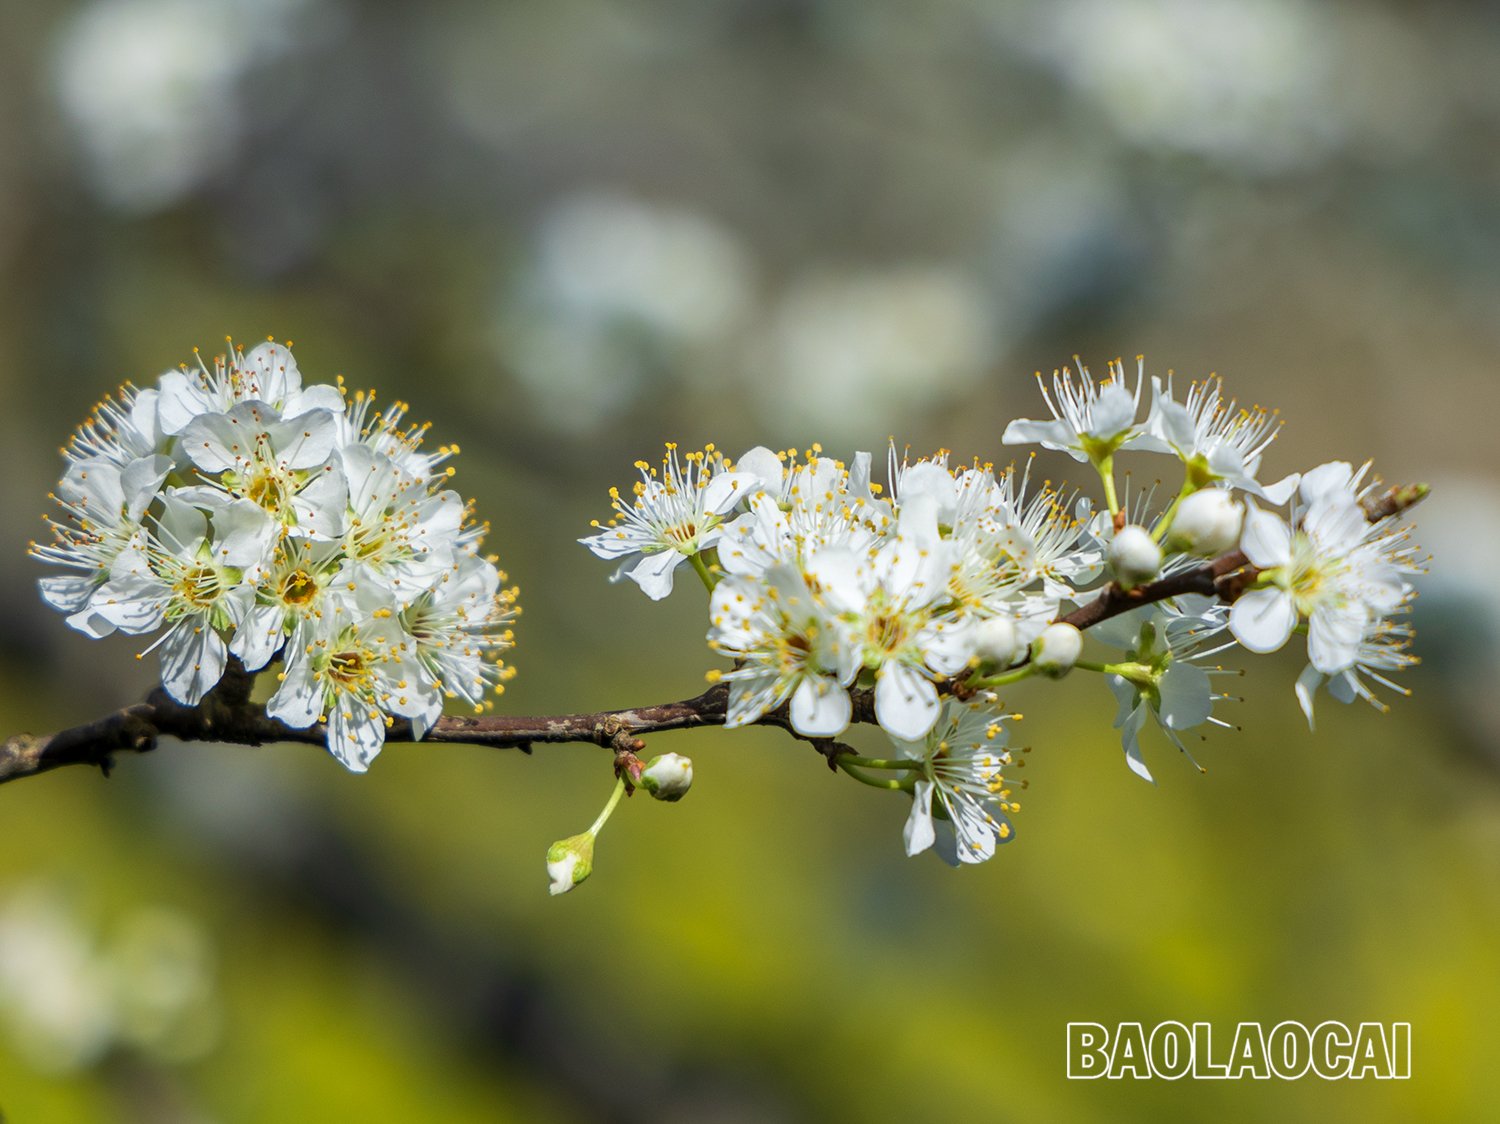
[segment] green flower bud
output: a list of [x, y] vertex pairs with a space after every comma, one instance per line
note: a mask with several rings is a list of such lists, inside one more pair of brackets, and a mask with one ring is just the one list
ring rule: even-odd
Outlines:
[[642, 772], [638, 784], [656, 799], [674, 802], [681, 799], [687, 792], [693, 780], [693, 767], [690, 759], [677, 753], [666, 753], [652, 758]]
[[549, 890], [552, 895], [564, 894], [591, 875], [595, 835], [592, 830], [553, 843], [548, 849], [546, 858], [548, 875], [551, 880]]

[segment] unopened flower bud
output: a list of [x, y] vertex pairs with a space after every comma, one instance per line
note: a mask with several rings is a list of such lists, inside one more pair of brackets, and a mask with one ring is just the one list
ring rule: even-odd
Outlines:
[[1072, 668], [1081, 654], [1082, 646], [1082, 634], [1078, 628], [1070, 624], [1059, 622], [1048, 626], [1032, 645], [1032, 663], [1041, 673], [1059, 679]]
[[553, 895], [564, 894], [591, 875], [595, 834], [590, 831], [555, 842], [549, 847], [546, 858], [548, 875], [550, 879], [549, 891]]
[[1244, 517], [1244, 506], [1227, 491], [1219, 488], [1208, 488], [1194, 493], [1182, 501], [1173, 520], [1170, 539], [1173, 548], [1193, 555], [1212, 556], [1233, 549], [1239, 539]]
[[1008, 617], [998, 616], [982, 621], [974, 631], [974, 646], [976, 655], [983, 661], [1007, 668], [1015, 662], [1021, 647], [1014, 622]]
[[691, 759], [674, 752], [659, 755], [651, 759], [641, 773], [638, 784], [656, 799], [674, 802], [684, 797], [691, 785], [694, 774]]
[[1108, 551], [1109, 560], [1116, 579], [1123, 588], [1132, 588], [1152, 579], [1159, 573], [1162, 560], [1162, 548], [1142, 526], [1131, 524], [1120, 529], [1111, 540]]

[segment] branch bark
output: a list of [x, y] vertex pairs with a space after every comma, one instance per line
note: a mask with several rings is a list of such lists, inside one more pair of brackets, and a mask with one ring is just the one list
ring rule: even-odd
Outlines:
[[[267, 716], [262, 706], [249, 700], [254, 677], [232, 658], [222, 680], [196, 707], [183, 706], [158, 687], [145, 700], [79, 726], [46, 735], [15, 734], [0, 743], [0, 784], [71, 765], [95, 766], [108, 775], [117, 754], [151, 752], [162, 735], [190, 741], [256, 746], [280, 742], [325, 745], [323, 725], [295, 729]], [[529, 751], [536, 743], [584, 742], [627, 753], [644, 748], [640, 735], [725, 724], [728, 706], [728, 687], [718, 683], [697, 696], [678, 701], [624, 709], [551, 716], [444, 716], [425, 734], [424, 742], [457, 743]], [[1258, 573], [1241, 551], [1236, 551], [1126, 592], [1111, 582], [1091, 601], [1058, 618], [1083, 630], [1139, 606], [1194, 592], [1233, 602]], [[1396, 487], [1364, 504], [1371, 523], [1394, 516], [1427, 496], [1425, 485]], [[757, 723], [780, 728], [810, 743], [831, 763], [848, 748], [831, 739], [802, 737], [792, 728], [785, 704], [761, 717]], [[852, 722], [876, 723], [872, 689], [852, 690]], [[387, 743], [414, 741], [409, 723], [398, 719], [387, 732]]]

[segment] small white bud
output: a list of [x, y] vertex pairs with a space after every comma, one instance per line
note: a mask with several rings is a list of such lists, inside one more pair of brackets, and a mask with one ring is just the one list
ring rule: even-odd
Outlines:
[[546, 865], [550, 881], [549, 892], [553, 895], [564, 894], [591, 875], [594, 843], [594, 832], [586, 832], [554, 843], [547, 850]]
[[1174, 549], [1199, 556], [1214, 556], [1234, 548], [1239, 539], [1244, 517], [1244, 506], [1227, 491], [1219, 488], [1209, 488], [1195, 492], [1180, 503], [1171, 527], [1170, 542]]
[[1063, 677], [1074, 665], [1082, 652], [1082, 632], [1071, 624], [1059, 622], [1048, 626], [1032, 645], [1032, 661], [1039, 671], [1054, 678]]
[[643, 768], [638, 784], [656, 799], [675, 802], [687, 793], [693, 778], [693, 766], [689, 758], [674, 752], [656, 756]]
[[1120, 529], [1111, 540], [1108, 551], [1109, 560], [1116, 579], [1122, 587], [1131, 588], [1148, 581], [1159, 573], [1162, 560], [1162, 551], [1159, 545], [1142, 526], [1131, 524]]
[[1009, 617], [998, 616], [982, 621], [973, 633], [975, 653], [982, 660], [1002, 667], [1008, 667], [1015, 662], [1021, 647], [1014, 622]]

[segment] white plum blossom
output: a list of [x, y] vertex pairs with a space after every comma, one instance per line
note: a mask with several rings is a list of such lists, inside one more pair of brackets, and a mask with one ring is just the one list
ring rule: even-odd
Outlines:
[[498, 654], [510, 646], [515, 592], [478, 548], [482, 533], [459, 494], [444, 487], [453, 470], [438, 468], [456, 449], [419, 450], [426, 426], [403, 427], [404, 403], [377, 414], [367, 393], [347, 405], [342, 384], [305, 386], [287, 345], [268, 342], [165, 374], [158, 389], [123, 388], [117, 399], [106, 399], [64, 450], [68, 465], [54, 497], [64, 516], [51, 521], [53, 542], [31, 548], [35, 557], [74, 572], [41, 578], [42, 596], [87, 635], [157, 633], [164, 689], [179, 702], [195, 706], [218, 683], [233, 657], [250, 674], [281, 660], [285, 666], [269, 708], [273, 716], [299, 728], [326, 721], [329, 749], [351, 769], [364, 770], [384, 742], [386, 727], [397, 717], [409, 719], [416, 738], [432, 727], [448, 697], [482, 708], [510, 675]]
[[161, 375], [157, 409], [159, 429], [166, 435], [178, 435], [199, 418], [229, 413], [238, 403], [260, 402], [279, 417], [292, 418], [317, 408], [340, 414], [345, 408], [340, 388], [322, 383], [303, 390], [300, 373], [289, 346], [267, 341], [244, 353], [236, 349], [215, 358], [211, 368], [196, 350], [197, 371], [184, 366]]
[[424, 678], [395, 616], [395, 606], [388, 592], [370, 582], [349, 591], [341, 589], [328, 598], [321, 613], [299, 620], [285, 648], [285, 669], [277, 676], [281, 683], [266, 705], [266, 714], [296, 728], [325, 723], [329, 751], [352, 772], [364, 772], [382, 748], [393, 715], [412, 718], [428, 714]]
[[1268, 512], [1253, 508], [1246, 516], [1241, 548], [1259, 571], [1256, 585], [1234, 601], [1229, 624], [1239, 642], [1255, 653], [1280, 649], [1300, 622], [1307, 625], [1309, 662], [1318, 673], [1331, 676], [1354, 666], [1363, 642], [1380, 620], [1399, 610], [1411, 591], [1405, 576], [1415, 571], [1405, 533], [1387, 520], [1371, 523], [1361, 503], [1364, 468], [1356, 475], [1346, 462], [1331, 462], [1304, 476], [1299, 492], [1302, 502], [1293, 505], [1291, 525]]
[[965, 623], [931, 613], [932, 607], [946, 600], [950, 553], [948, 543], [940, 537], [933, 507], [924, 501], [903, 508], [896, 536], [877, 551], [860, 556], [848, 551], [825, 550], [814, 557], [808, 569], [832, 614], [845, 625], [858, 648], [861, 664], [875, 675], [875, 712], [880, 725], [898, 738], [921, 738], [938, 718], [939, 700], [934, 680], [963, 670], [973, 652]]
[[347, 484], [335, 451], [338, 429], [334, 413], [322, 408], [285, 418], [273, 407], [253, 399], [234, 403], [226, 412], [201, 414], [187, 423], [180, 432], [180, 449], [196, 469], [213, 480], [191, 491], [194, 500], [208, 507], [232, 499], [248, 499], [276, 515], [279, 521], [299, 534], [323, 540], [341, 535], [346, 519]]
[[712, 447], [679, 458], [676, 445], [668, 443], [660, 474], [646, 461], [635, 464], [642, 476], [628, 502], [615, 488], [610, 493], [615, 514], [600, 533], [578, 540], [601, 558], [622, 560], [614, 578], [629, 577], [654, 601], [670, 595], [676, 566], [714, 546], [723, 534], [724, 517], [757, 482], [755, 474], [730, 471], [721, 454]]
[[931, 848], [949, 865], [972, 864], [991, 859], [998, 845], [1010, 841], [1015, 835], [1008, 815], [1019, 810], [1002, 771], [1018, 762], [1007, 746], [1007, 722], [1019, 717], [997, 710], [994, 697], [986, 694], [967, 704], [946, 699], [937, 720], [921, 740], [892, 738], [906, 759], [920, 761], [920, 768], [913, 771], [912, 806], [903, 832], [907, 853], [913, 856]]
[[[1381, 617], [1371, 621], [1358, 642], [1350, 666], [1327, 675], [1309, 663], [1295, 683], [1295, 693], [1311, 728], [1314, 724], [1314, 696], [1318, 688], [1326, 684], [1330, 695], [1337, 701], [1348, 704], [1360, 697], [1380, 711], [1388, 710], [1387, 705], [1377, 698], [1361, 676], [1367, 676], [1383, 686], [1402, 695], [1409, 695], [1410, 691], [1386, 678], [1389, 673], [1408, 669], [1418, 662], [1417, 658], [1405, 649], [1410, 640], [1410, 626], [1403, 622]], [[1405, 612], [1410, 598], [1397, 611]]]
[[1207, 646], [1226, 629], [1226, 610], [1204, 597], [1183, 597], [1178, 604], [1170, 601], [1130, 611], [1103, 623], [1094, 631], [1101, 641], [1126, 650], [1126, 661], [1112, 665], [1108, 683], [1119, 704], [1114, 726], [1119, 728], [1129, 768], [1143, 779], [1153, 781], [1139, 746], [1139, 736], [1147, 720], [1154, 719], [1168, 738], [1190, 761], [1194, 760], [1181, 739], [1181, 732], [1208, 722], [1226, 728], [1228, 724], [1212, 716], [1213, 702], [1225, 697], [1212, 688], [1212, 675], [1229, 673], [1197, 663], [1232, 646], [1232, 642]]
[[814, 450], [800, 463], [794, 451], [779, 455], [757, 446], [735, 462], [737, 471], [755, 476], [756, 490], [747, 496], [747, 511], [729, 523], [717, 545], [719, 560], [726, 573], [755, 577], [777, 562], [803, 564], [818, 549], [837, 545], [863, 551], [877, 544], [892, 522], [889, 504], [876, 499], [870, 482], [870, 454], [858, 453], [849, 467]]
[[271, 517], [256, 504], [238, 499], [207, 513], [169, 490], [161, 499], [161, 510], [154, 531], [115, 559], [111, 579], [98, 589], [90, 603], [93, 611], [124, 634], [143, 634], [167, 626], [167, 630], [151, 647], [160, 649], [163, 686], [175, 700], [195, 706], [223, 675], [229, 652], [223, 635], [236, 630], [255, 601], [254, 575], [276, 535]]
[[1139, 363], [1135, 387], [1127, 386], [1123, 364], [1118, 360], [1110, 361], [1107, 379], [1097, 384], [1082, 363], [1077, 361], [1077, 381], [1072, 370], [1054, 371], [1050, 394], [1039, 371], [1035, 376], [1052, 417], [1051, 421], [1020, 419], [1009, 422], [1001, 440], [1005, 445], [1039, 443], [1045, 448], [1066, 452], [1076, 461], [1100, 464], [1143, 432], [1137, 418], [1143, 382], [1143, 358]]
[[790, 724], [801, 735], [831, 737], [845, 730], [851, 718], [851, 703], [847, 689], [859, 671], [859, 649], [853, 634], [836, 619], [797, 566], [783, 563], [768, 568], [759, 580], [731, 575], [717, 585], [711, 597], [709, 647], [737, 661], [737, 666], [720, 677], [729, 684], [728, 727], [750, 724], [788, 700]]
[[89, 608], [97, 591], [110, 577], [116, 560], [128, 547], [141, 545], [146, 513], [172, 467], [169, 458], [150, 454], [121, 463], [103, 454], [85, 459], [73, 459], [52, 497], [63, 511], [65, 520], [48, 519], [54, 541], [47, 545], [31, 544], [31, 553], [40, 560], [79, 572], [45, 577], [38, 583], [46, 603], [69, 615], [68, 624], [96, 638], [114, 631], [114, 625]]
[[1263, 453], [1277, 435], [1281, 424], [1278, 416], [1259, 408], [1240, 408], [1235, 400], [1223, 401], [1221, 380], [1216, 376], [1191, 384], [1183, 404], [1174, 400], [1170, 373], [1165, 388], [1159, 378], [1152, 378], [1153, 400], [1145, 432], [1131, 447], [1175, 453], [1187, 467], [1190, 482], [1197, 488], [1219, 480], [1277, 505], [1286, 502], [1297, 485], [1299, 477], [1294, 473], [1271, 485], [1261, 485], [1255, 478]]

